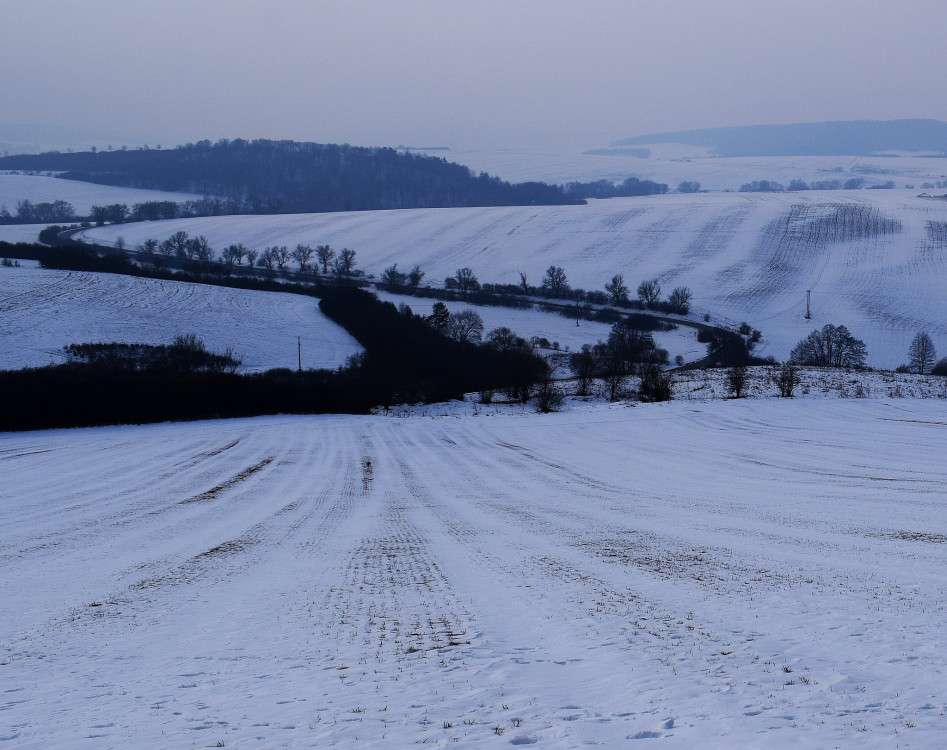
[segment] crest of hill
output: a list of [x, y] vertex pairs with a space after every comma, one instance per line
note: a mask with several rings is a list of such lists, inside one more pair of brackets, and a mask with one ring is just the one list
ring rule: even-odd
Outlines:
[[905, 119], [888, 121], [868, 120], [713, 128], [637, 136], [614, 142], [613, 148], [673, 143], [710, 148], [715, 155], [726, 157], [755, 156], [859, 156], [889, 152], [932, 152], [943, 155], [947, 154], [947, 123], [932, 119]]
[[400, 152], [391, 148], [372, 148], [287, 141], [237, 140], [205, 141], [166, 150], [142, 148], [129, 150], [66, 153], [56, 152], [0, 158], [0, 170], [57, 171], [60, 177], [105, 185], [195, 193], [231, 199], [244, 207], [239, 213], [298, 213], [410, 208], [574, 204], [583, 202], [567, 195], [561, 187], [538, 182], [511, 184], [482, 172], [476, 176], [467, 167], [432, 156]]

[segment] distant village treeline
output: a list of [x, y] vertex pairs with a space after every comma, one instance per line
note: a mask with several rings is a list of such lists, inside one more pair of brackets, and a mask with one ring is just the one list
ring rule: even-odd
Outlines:
[[567, 187], [536, 182], [512, 184], [483, 172], [475, 174], [467, 167], [433, 156], [402, 152], [391, 148], [368, 148], [345, 145], [238, 139], [189, 144], [171, 149], [146, 148], [0, 157], [0, 170], [49, 171], [63, 178], [108, 185], [198, 194], [218, 198], [216, 212], [222, 214], [324, 212], [408, 208], [582, 204], [587, 197], [667, 192], [667, 185], [632, 179], [613, 188], [603, 183], [570, 183]]

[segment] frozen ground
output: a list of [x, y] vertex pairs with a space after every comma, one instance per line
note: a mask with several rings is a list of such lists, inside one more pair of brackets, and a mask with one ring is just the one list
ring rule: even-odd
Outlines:
[[11, 214], [16, 214], [17, 203], [23, 199], [36, 203], [63, 200], [72, 204], [78, 215], [87, 215], [92, 205], [105, 205], [115, 203], [125, 203], [131, 208], [134, 203], [171, 200], [177, 202], [200, 199], [200, 195], [195, 194], [109, 186], [58, 178], [49, 176], [0, 171], [0, 206], [5, 206]]
[[176, 335], [195, 333], [215, 352], [231, 348], [242, 361], [245, 372], [298, 366], [297, 335], [302, 339], [302, 363], [305, 368], [336, 368], [361, 347], [346, 331], [325, 317], [318, 308], [318, 300], [291, 294], [265, 293], [204, 285], [103, 274], [46, 270], [31, 262], [22, 260], [19, 268], [0, 268], [0, 369], [40, 366], [61, 361], [63, 345], [86, 342], [113, 342], [169, 344]]
[[[947, 179], [947, 163], [946, 159], [905, 153], [897, 157], [821, 156], [778, 157], [714, 157], [703, 148], [678, 144], [659, 144], [648, 148], [653, 152], [648, 159], [614, 154], [606, 155], [559, 151], [516, 149], [475, 150], [455, 149], [429, 154], [469, 166], [475, 172], [485, 171], [511, 182], [537, 180], [558, 184], [574, 181], [586, 182], [602, 179], [618, 182], [631, 176], [668, 184], [672, 191], [683, 181], [698, 181], [705, 190], [738, 190], [742, 184], [758, 180], [771, 180], [787, 185], [795, 178], [808, 182], [865, 178], [865, 186], [893, 181], [899, 189], [911, 184], [919, 193], [925, 182], [933, 183]], [[943, 194], [946, 190], [934, 188], [934, 192]]]
[[[237, 241], [259, 249], [274, 244], [324, 244], [355, 249], [358, 267], [377, 276], [392, 262], [406, 270], [419, 263], [433, 285], [463, 266], [471, 267], [482, 281], [518, 283], [520, 270], [536, 285], [549, 265], [562, 265], [574, 286], [601, 290], [614, 273], [622, 273], [633, 291], [642, 279], [657, 277], [666, 293], [681, 284], [694, 292], [694, 314], [710, 313], [716, 321], [736, 324], [745, 320], [765, 334], [759, 352], [784, 359], [798, 340], [825, 323], [843, 324], [867, 344], [870, 365], [892, 368], [904, 362], [912, 336], [920, 329], [928, 330], [936, 345], [947, 349], [947, 201], [918, 198], [915, 190], [850, 191], [765, 194], [730, 193], [659, 196], [599, 201], [583, 206], [444, 209], [190, 219], [92, 229], [86, 233], [91, 240], [113, 241], [120, 233], [132, 246], [151, 236], [162, 239], [179, 230], [205, 235], [217, 249]], [[812, 320], [805, 320], [807, 290], [811, 291]]]
[[186, 747], [404, 747], [417, 743], [471, 747], [614, 747], [654, 738], [667, 748], [804, 747], [937, 748], [945, 737], [947, 526], [944, 507], [947, 406], [943, 401], [875, 400], [690, 401], [648, 406], [579, 406], [562, 414], [423, 417], [289, 417], [0, 435], [0, 602], [0, 748]]
[[45, 228], [44, 225], [17, 225], [0, 225], [0, 241], [15, 243], [23, 242], [28, 243], [34, 243], [38, 242], [38, 236], [40, 231]]

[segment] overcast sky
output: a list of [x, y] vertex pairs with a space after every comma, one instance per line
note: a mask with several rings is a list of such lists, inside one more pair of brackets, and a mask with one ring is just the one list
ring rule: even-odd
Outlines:
[[119, 132], [153, 145], [224, 137], [279, 138], [371, 145], [584, 149], [638, 134], [716, 126], [856, 119], [946, 118], [947, 0], [501, 0], [377, 0], [273, 0], [0, 0], [0, 123], [58, 124], [112, 137]]

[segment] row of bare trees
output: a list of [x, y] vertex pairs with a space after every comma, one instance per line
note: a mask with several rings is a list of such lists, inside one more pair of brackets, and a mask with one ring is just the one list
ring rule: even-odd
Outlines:
[[[290, 261], [294, 261], [302, 273], [333, 275], [340, 277], [350, 277], [362, 274], [356, 267], [356, 252], [347, 248], [337, 251], [329, 245], [318, 245], [314, 247], [306, 244], [298, 244], [291, 250], [287, 245], [275, 245], [259, 250], [249, 248], [242, 243], [234, 243], [224, 248], [219, 257], [219, 262], [231, 268], [236, 266], [257, 267], [269, 270], [283, 270]], [[181, 260], [211, 262], [218, 259], [215, 251], [203, 235], [190, 237], [186, 231], [180, 230], [162, 241], [148, 238], [137, 247], [138, 251], [154, 259], [159, 256], [174, 257]]]

